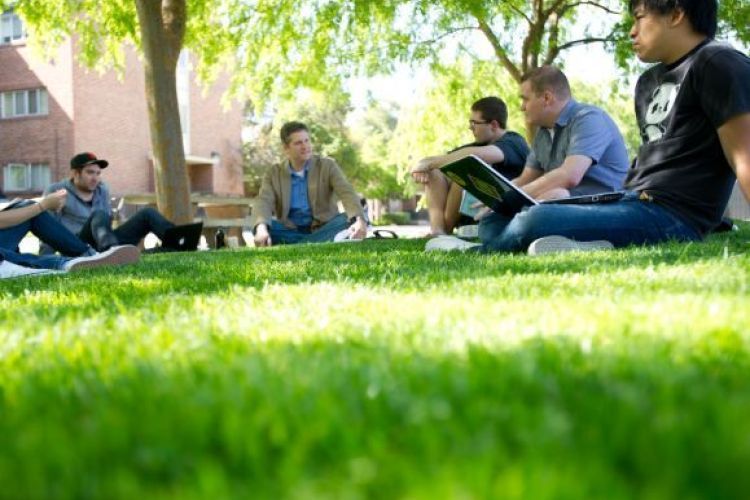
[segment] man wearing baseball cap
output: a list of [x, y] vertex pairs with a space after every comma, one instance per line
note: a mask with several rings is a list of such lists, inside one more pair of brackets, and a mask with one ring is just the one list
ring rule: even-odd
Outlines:
[[99, 251], [103, 251], [114, 246], [126, 244], [137, 245], [148, 234], [152, 232], [163, 241], [165, 231], [176, 226], [154, 208], [145, 208], [140, 210], [117, 228], [113, 230], [111, 226], [112, 220], [112, 210], [109, 189], [101, 179], [102, 170], [109, 166], [109, 162], [90, 152], [76, 154], [71, 160], [71, 177], [48, 187], [45, 194], [62, 189], [67, 190], [67, 199], [63, 208], [56, 215], [65, 227]]

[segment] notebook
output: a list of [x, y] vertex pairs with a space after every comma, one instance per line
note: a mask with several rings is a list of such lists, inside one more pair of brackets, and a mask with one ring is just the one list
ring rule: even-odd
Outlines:
[[441, 167], [441, 171], [450, 179], [455, 182], [495, 212], [507, 215], [513, 215], [528, 207], [540, 204], [579, 204], [602, 203], [617, 201], [624, 196], [624, 192], [620, 191], [606, 192], [597, 194], [576, 196], [539, 202], [535, 200], [520, 188], [511, 183], [509, 179], [495, 171], [490, 165], [474, 155], [470, 155]]
[[3, 199], [0, 203], [0, 211], [11, 209], [18, 207], [22, 202], [31, 201], [37, 202], [40, 200], [37, 198], [30, 200], [16, 198], [10, 201]]

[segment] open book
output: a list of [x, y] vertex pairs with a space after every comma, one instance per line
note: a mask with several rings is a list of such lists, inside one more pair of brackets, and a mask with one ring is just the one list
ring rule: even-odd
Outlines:
[[488, 164], [474, 155], [470, 155], [444, 166], [440, 170], [450, 179], [455, 182], [495, 212], [507, 215], [513, 215], [528, 207], [540, 204], [584, 204], [609, 202], [619, 200], [625, 193], [618, 191], [572, 197], [538, 202], [504, 176], [496, 171]]
[[18, 198], [14, 198], [13, 200], [7, 201], [0, 201], [0, 211], [11, 209], [16, 207], [23, 202], [28, 201], [32, 201], [37, 202], [41, 200], [41, 198], [35, 198], [30, 200]]

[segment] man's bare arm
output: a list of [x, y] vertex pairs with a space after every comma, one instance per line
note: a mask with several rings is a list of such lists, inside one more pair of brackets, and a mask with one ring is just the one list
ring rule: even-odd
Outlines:
[[730, 165], [734, 171], [741, 189], [746, 199], [750, 202], [750, 113], [745, 113], [732, 118], [718, 129], [719, 138], [725, 155]]
[[412, 169], [412, 174], [437, 169], [445, 165], [470, 155], [475, 155], [487, 163], [491, 164], [504, 162], [505, 158], [504, 154], [501, 149], [492, 144], [484, 146], [472, 146], [463, 148], [444, 155], [433, 156], [421, 159]]
[[533, 168], [526, 166], [522, 172], [521, 175], [512, 180], [512, 183], [519, 187], [525, 186], [539, 178], [543, 175], [543, 171]]
[[577, 186], [581, 181], [586, 172], [593, 162], [591, 158], [581, 155], [573, 155], [567, 157], [561, 166], [543, 175], [531, 183], [524, 185], [524, 190], [532, 197], [536, 198], [549, 191], [562, 188], [562, 189], [569, 190]]
[[67, 193], [64, 189], [55, 192], [49, 193], [36, 203], [22, 207], [14, 208], [0, 212], [0, 229], [11, 227], [24, 222], [39, 215], [45, 211], [50, 210], [57, 211], [61, 209], [65, 204]]

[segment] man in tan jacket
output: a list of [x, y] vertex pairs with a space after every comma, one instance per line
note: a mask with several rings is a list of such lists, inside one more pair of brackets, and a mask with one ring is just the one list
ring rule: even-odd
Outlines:
[[[350, 239], [363, 239], [367, 232], [367, 225], [359, 197], [333, 159], [314, 155], [308, 129], [302, 122], [288, 122], [282, 126], [280, 133], [286, 160], [272, 167], [264, 177], [257, 202], [254, 207], [254, 240], [256, 246], [269, 246], [273, 244], [288, 244], [332, 241], [338, 233], [348, 228]], [[346, 213], [339, 213], [336, 198], [341, 199]]]

